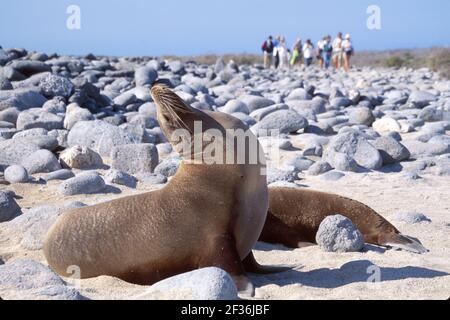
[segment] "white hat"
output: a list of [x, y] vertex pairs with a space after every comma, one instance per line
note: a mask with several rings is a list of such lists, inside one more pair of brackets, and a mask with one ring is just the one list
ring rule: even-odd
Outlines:
[[350, 39], [350, 34], [346, 34], [345, 37], [345, 39]]

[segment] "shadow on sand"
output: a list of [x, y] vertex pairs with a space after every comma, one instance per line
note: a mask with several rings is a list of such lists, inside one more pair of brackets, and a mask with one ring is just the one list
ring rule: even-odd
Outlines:
[[[281, 273], [262, 276], [255, 275], [251, 275], [252, 280], [256, 286], [262, 286], [272, 284], [276, 284], [280, 286], [284, 286], [294, 284], [299, 284], [311, 287], [332, 289], [344, 286], [352, 283], [365, 282], [373, 275], [373, 263], [367, 260], [361, 260], [347, 263], [343, 265], [338, 269], [332, 269], [324, 268], [303, 272], [296, 270], [291, 270]], [[441, 277], [449, 275], [448, 273], [420, 267], [407, 266], [398, 268], [380, 267], [380, 272], [381, 282], [419, 278], [423, 279]]]

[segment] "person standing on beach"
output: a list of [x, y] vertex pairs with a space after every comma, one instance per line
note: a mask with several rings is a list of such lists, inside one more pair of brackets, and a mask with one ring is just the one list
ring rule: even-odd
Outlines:
[[279, 48], [280, 44], [281, 36], [278, 35], [274, 40], [273, 43], [274, 47], [273, 51], [274, 61], [274, 65], [275, 69], [277, 69], [279, 65], [280, 61], [279, 56]]
[[308, 40], [307, 38], [306, 42], [303, 47], [303, 53], [305, 64], [307, 67], [311, 65], [313, 61], [314, 53], [314, 46], [309, 38]]
[[270, 35], [266, 41], [265, 40], [262, 46], [262, 50], [264, 53], [264, 66], [267, 70], [268, 69], [270, 68], [272, 64], [272, 60], [274, 47], [272, 35], [271, 37]]
[[328, 69], [331, 63], [331, 61], [333, 50], [331, 42], [331, 36], [328, 35], [328, 36], [324, 38], [323, 49], [323, 56], [324, 66], [327, 70]]
[[318, 41], [317, 46], [317, 58], [319, 65], [320, 68], [323, 68], [324, 64], [323, 53], [325, 41], [326, 37], [323, 37], [322, 39]]
[[348, 33], [345, 37], [345, 39], [342, 43], [343, 54], [344, 62], [344, 68], [346, 72], [348, 72], [350, 68], [350, 59], [354, 52], [353, 45], [351, 41], [351, 38], [349, 34]]
[[333, 48], [333, 64], [336, 69], [338, 69], [342, 67], [343, 52], [342, 49], [342, 34], [340, 31], [337, 35], [336, 39], [334, 41], [332, 46]]
[[302, 59], [302, 42], [300, 38], [298, 38], [295, 43], [292, 49], [292, 53], [290, 61], [290, 65], [293, 66], [300, 62], [301, 65]]
[[281, 37], [279, 46], [278, 51], [280, 63], [279, 67], [281, 68], [279, 69], [287, 69], [289, 68], [289, 64], [290, 54], [286, 44], [285, 37]]

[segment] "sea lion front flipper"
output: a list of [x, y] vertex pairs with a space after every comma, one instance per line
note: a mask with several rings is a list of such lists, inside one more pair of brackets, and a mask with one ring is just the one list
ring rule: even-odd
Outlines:
[[253, 285], [248, 278], [236, 247], [235, 241], [233, 236], [225, 234], [214, 238], [208, 250], [205, 250], [205, 255], [199, 260], [199, 268], [215, 266], [222, 269], [229, 273], [235, 283], [240, 294], [254, 296], [255, 290]]
[[244, 267], [247, 272], [259, 274], [266, 274], [279, 273], [287, 271], [293, 268], [288, 267], [274, 266], [263, 266], [258, 263], [254, 257], [253, 252], [250, 252], [247, 256], [242, 262]]

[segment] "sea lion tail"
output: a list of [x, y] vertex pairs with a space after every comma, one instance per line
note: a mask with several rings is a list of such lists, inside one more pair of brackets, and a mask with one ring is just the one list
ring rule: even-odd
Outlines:
[[425, 248], [419, 240], [415, 238], [397, 233], [393, 233], [384, 243], [384, 245], [392, 248], [398, 250], [403, 250], [419, 254], [425, 253], [430, 251]]

